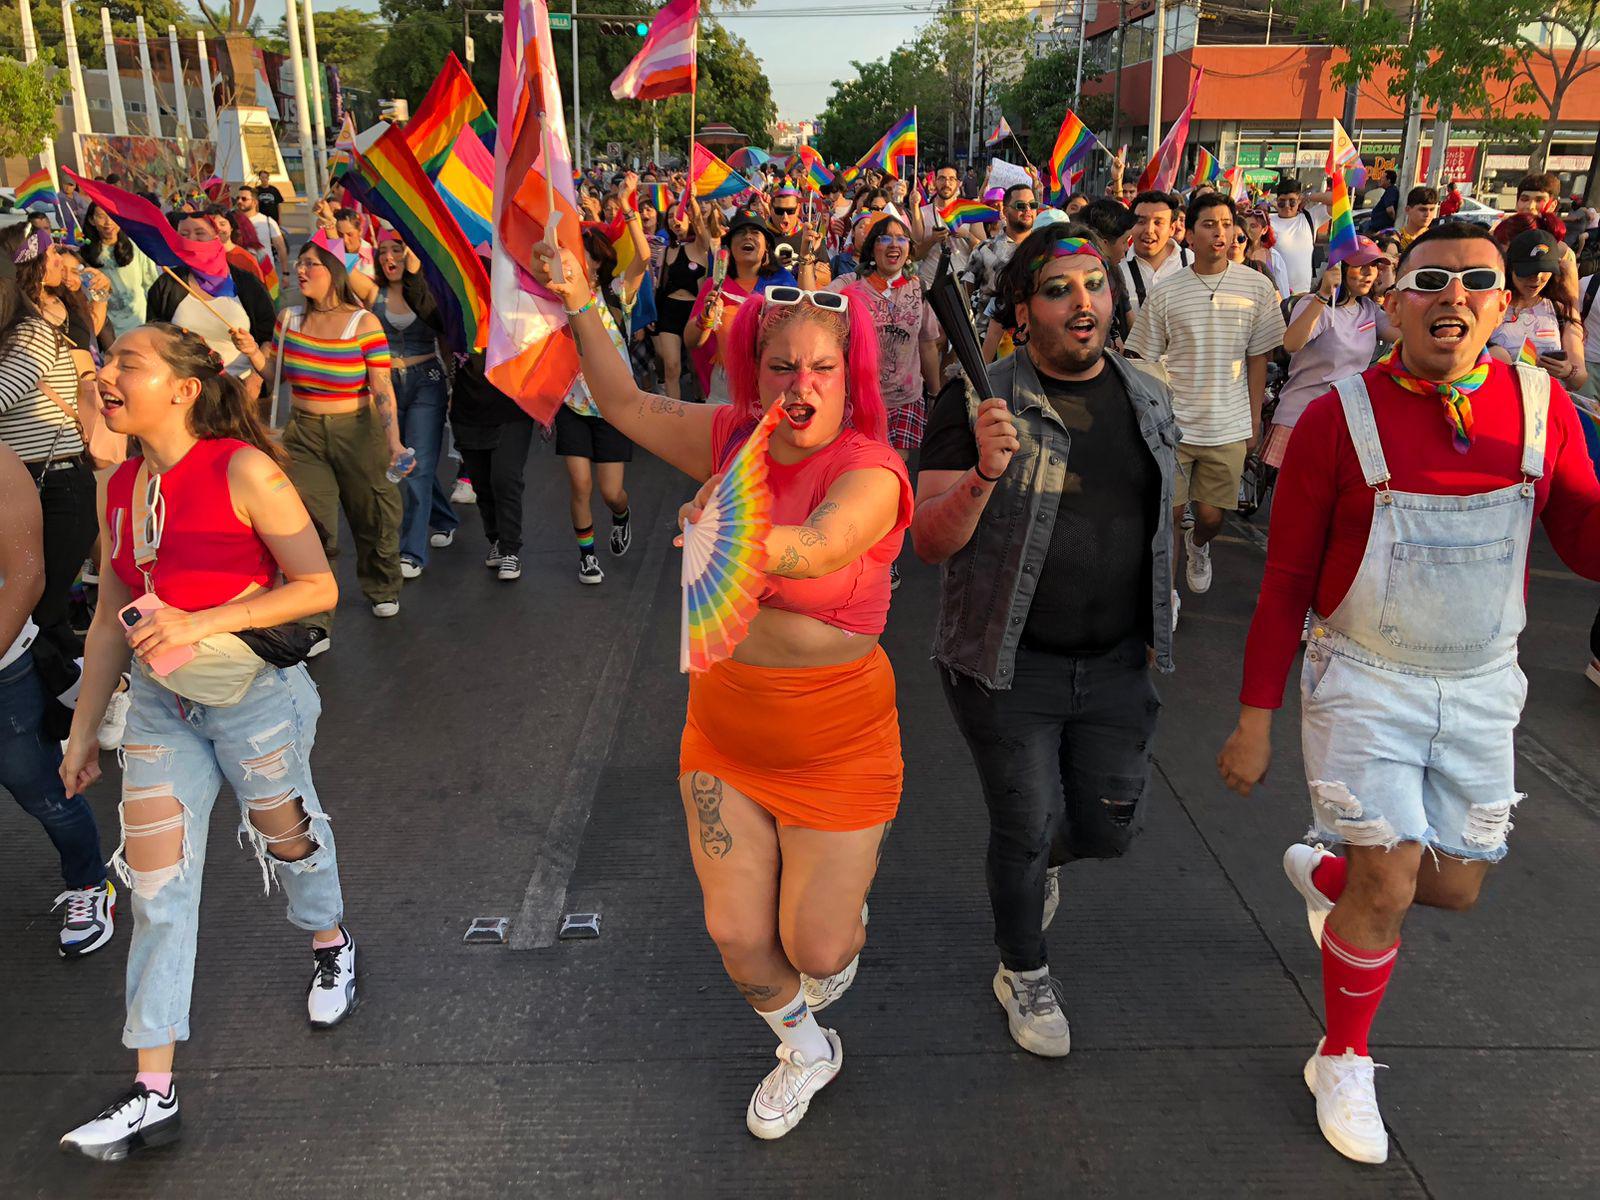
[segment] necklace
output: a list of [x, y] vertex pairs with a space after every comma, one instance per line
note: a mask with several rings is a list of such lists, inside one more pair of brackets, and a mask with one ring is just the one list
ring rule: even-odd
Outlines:
[[1198, 270], [1193, 268], [1196, 277], [1208, 291], [1210, 295], [1210, 303], [1214, 304], [1219, 289], [1227, 274], [1228, 264], [1224, 263], [1223, 271], [1218, 276], [1218, 282], [1214, 287], [1205, 283], [1206, 277], [1200, 274]]

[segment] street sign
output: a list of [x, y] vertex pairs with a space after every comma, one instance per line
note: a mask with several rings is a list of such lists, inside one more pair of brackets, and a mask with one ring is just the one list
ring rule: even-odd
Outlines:
[[549, 27], [552, 32], [561, 31], [570, 31], [572, 23], [572, 17], [570, 13], [562, 13], [552, 12], [548, 13]]

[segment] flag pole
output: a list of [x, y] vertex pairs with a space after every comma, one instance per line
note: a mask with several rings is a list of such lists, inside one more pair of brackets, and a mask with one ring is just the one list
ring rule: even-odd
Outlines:
[[557, 238], [557, 227], [563, 215], [557, 207], [554, 180], [554, 167], [551, 149], [550, 134], [545, 114], [541, 112], [539, 117], [542, 147], [545, 167], [546, 191], [549, 215], [544, 232], [544, 239], [555, 251], [550, 261], [551, 279], [556, 282], [565, 282], [564, 268], [560, 255], [560, 244]]
[[1030, 161], [1022, 144], [1013, 131], [1007, 131], [1028, 166], [1036, 171], [1038, 170]]
[[695, 87], [690, 90], [689, 137], [689, 151], [686, 166], [686, 190], [692, 190], [694, 186], [694, 166], [693, 151], [696, 140], [696, 130], [698, 75], [698, 41], [699, 7], [697, 3], [695, 11]]

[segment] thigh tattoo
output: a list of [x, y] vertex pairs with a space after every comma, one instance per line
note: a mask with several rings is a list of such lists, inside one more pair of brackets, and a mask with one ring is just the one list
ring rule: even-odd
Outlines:
[[709, 858], [722, 859], [731, 851], [733, 839], [722, 818], [723, 784], [719, 779], [705, 772], [693, 772], [690, 777], [691, 793], [699, 824], [699, 842], [702, 850]]

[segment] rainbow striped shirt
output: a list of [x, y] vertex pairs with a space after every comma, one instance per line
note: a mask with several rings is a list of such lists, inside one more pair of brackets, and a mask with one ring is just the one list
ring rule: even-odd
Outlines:
[[361, 314], [357, 314], [345, 336], [332, 339], [319, 338], [301, 331], [298, 312], [284, 314], [282, 373], [296, 400], [322, 402], [358, 400], [368, 396], [367, 373], [369, 368], [391, 369], [392, 359], [387, 338], [380, 327], [365, 333], [356, 330]]

